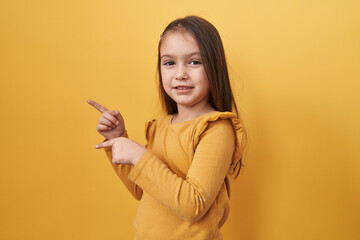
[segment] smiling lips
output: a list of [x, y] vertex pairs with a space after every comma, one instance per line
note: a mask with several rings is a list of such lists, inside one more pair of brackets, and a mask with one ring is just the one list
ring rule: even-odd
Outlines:
[[180, 85], [173, 88], [179, 93], [186, 93], [190, 91], [195, 87], [188, 86]]
[[176, 88], [174, 89], [183, 90], [191, 89], [194, 87], [186, 86], [177, 86], [173, 88]]

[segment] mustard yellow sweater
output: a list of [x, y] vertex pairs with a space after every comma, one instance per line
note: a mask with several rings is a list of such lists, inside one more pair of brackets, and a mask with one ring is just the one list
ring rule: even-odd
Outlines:
[[[241, 156], [240, 147], [243, 134], [243, 129], [235, 114], [227, 112], [212, 112], [188, 121], [171, 124], [172, 115], [168, 115], [147, 123], [145, 129], [148, 151], [143, 155], [135, 166], [125, 165], [113, 165], [117, 174], [134, 197], [140, 201], [134, 223], [135, 233], [135, 239], [143, 240], [198, 239], [223, 239], [219, 230], [228, 217], [229, 211], [230, 177]], [[110, 162], [112, 158], [111, 148], [105, 149]]]

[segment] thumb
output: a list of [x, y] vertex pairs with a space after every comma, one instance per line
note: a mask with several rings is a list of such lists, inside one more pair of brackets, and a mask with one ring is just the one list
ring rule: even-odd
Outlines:
[[114, 145], [114, 140], [116, 139], [112, 139], [98, 144], [94, 147], [97, 149], [101, 149], [107, 147], [112, 147], [113, 143]]
[[119, 121], [121, 116], [119, 111], [117, 110], [116, 110], [109, 112], [111, 115], [115, 117], [116, 117]]

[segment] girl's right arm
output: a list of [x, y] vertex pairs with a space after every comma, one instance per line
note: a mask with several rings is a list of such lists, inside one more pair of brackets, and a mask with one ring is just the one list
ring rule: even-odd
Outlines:
[[[113, 111], [109, 110], [105, 107], [98, 103], [92, 100], [87, 100], [87, 103], [92, 106], [101, 113], [101, 117], [100, 117], [96, 128], [98, 132], [108, 140], [119, 137], [128, 137], [125, 127], [124, 119], [118, 110]], [[116, 165], [112, 163], [112, 151], [111, 147], [109, 147], [104, 149], [115, 171], [132, 195], [138, 200], [140, 200], [142, 196], [142, 189], [133, 182], [127, 178], [133, 166], [131, 165]]]
[[241, 125], [235, 134], [233, 123], [226, 119], [213, 119], [205, 124], [203, 130], [198, 131], [199, 140], [194, 151], [194, 156], [185, 178], [179, 176], [171, 170], [166, 163], [169, 159], [165, 162], [161, 160], [154, 154], [150, 151], [145, 152], [135, 166], [129, 175], [130, 179], [144, 190], [148, 194], [169, 208], [178, 216], [183, 219], [192, 223], [200, 221], [210, 208], [216, 200], [220, 190], [228, 190], [224, 186], [227, 177], [234, 157], [237, 144], [241, 144], [242, 134], [243, 136]]

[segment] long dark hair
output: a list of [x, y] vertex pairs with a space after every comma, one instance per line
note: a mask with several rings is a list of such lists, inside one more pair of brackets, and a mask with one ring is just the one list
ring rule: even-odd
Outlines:
[[[216, 28], [211, 23], [204, 19], [197, 16], [187, 16], [187, 17], [174, 20], [167, 26], [161, 35], [158, 47], [158, 63], [157, 67], [159, 80], [159, 94], [164, 110], [166, 110], [167, 114], [174, 114], [178, 112], [177, 105], [175, 101], [168, 96], [163, 87], [162, 83], [160, 53], [161, 41], [168, 31], [186, 31], [192, 34], [199, 46], [202, 59], [209, 83], [209, 102], [215, 110], [222, 112], [235, 112], [241, 122], [236, 103], [231, 89], [225, 54], [221, 38]], [[244, 134], [241, 143], [241, 151], [244, 149], [246, 141], [246, 133], [244, 128]], [[238, 174], [242, 165], [241, 158], [239, 164], [236, 169], [235, 178]]]

